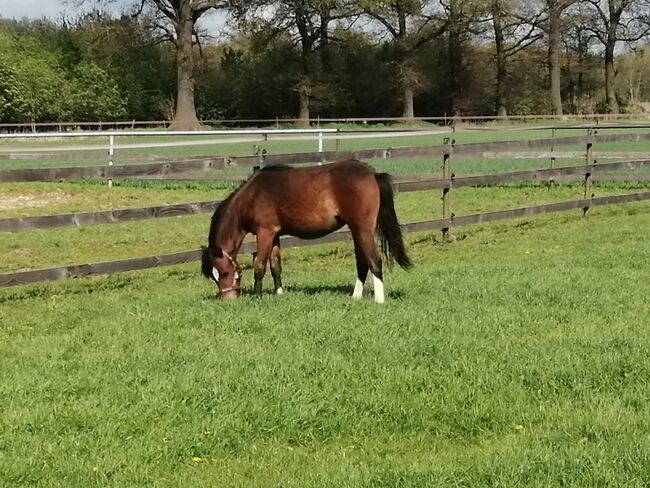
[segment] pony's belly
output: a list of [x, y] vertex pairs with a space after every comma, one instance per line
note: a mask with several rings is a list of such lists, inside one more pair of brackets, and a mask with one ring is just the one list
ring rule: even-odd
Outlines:
[[288, 226], [283, 228], [280, 233], [283, 235], [289, 235], [304, 239], [316, 239], [329, 234], [341, 228], [345, 224], [337, 220], [325, 225], [315, 226], [311, 225], [297, 226]]

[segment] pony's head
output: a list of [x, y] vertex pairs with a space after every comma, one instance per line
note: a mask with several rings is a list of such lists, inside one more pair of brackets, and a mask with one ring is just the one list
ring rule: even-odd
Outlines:
[[241, 269], [234, 257], [227, 253], [218, 247], [203, 247], [202, 256], [202, 271], [204, 276], [213, 280], [217, 284], [219, 291], [218, 296], [225, 299], [235, 299], [239, 294], [241, 283]]

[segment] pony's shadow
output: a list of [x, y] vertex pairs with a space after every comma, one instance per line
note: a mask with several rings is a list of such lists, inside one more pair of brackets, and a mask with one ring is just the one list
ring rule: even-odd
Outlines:
[[[344, 285], [294, 285], [287, 289], [287, 293], [299, 293], [313, 296], [326, 293], [350, 297], [353, 292], [353, 287]], [[387, 297], [393, 299], [399, 299], [403, 298], [403, 294], [400, 290], [395, 290], [386, 293]], [[372, 297], [373, 291], [367, 288], [364, 290], [364, 294], [368, 297]]]
[[[317, 296], [323, 294], [332, 294], [347, 297], [351, 297], [353, 292], [353, 287], [344, 285], [295, 285], [285, 289], [287, 294], [302, 294], [312, 296]], [[396, 299], [402, 299], [405, 295], [399, 290], [387, 292], [387, 298]], [[256, 297], [252, 289], [242, 289], [240, 293], [240, 297]], [[364, 293], [366, 297], [372, 298], [373, 294], [372, 289], [365, 288]], [[271, 290], [264, 290], [262, 296], [275, 296], [275, 293]], [[215, 299], [215, 294], [205, 295], [206, 300]]]

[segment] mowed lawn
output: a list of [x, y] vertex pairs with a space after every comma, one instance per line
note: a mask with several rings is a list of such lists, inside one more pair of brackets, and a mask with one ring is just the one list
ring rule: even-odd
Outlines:
[[[199, 276], [197, 264], [62, 283], [0, 290], [0, 486], [239, 487], [600, 486], [642, 487], [650, 484], [650, 303], [648, 292], [650, 269], [650, 204], [641, 203], [592, 209], [587, 220], [573, 212], [456, 230], [457, 242], [441, 245], [438, 233], [408, 235], [415, 267], [409, 273], [396, 268], [386, 271], [387, 304], [376, 306], [369, 296], [355, 303], [350, 296], [355, 275], [350, 243], [285, 251], [285, 278], [288, 294], [224, 303], [212, 299], [214, 286]], [[245, 287], [251, 288], [251, 271], [245, 273]]]

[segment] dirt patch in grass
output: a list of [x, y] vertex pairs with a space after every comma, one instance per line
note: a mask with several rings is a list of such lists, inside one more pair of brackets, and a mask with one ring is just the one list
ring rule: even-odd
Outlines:
[[71, 195], [61, 190], [55, 190], [55, 191], [39, 194], [16, 194], [0, 195], [0, 211], [15, 210], [26, 208], [33, 208], [44, 207], [55, 204], [59, 204], [71, 198]]

